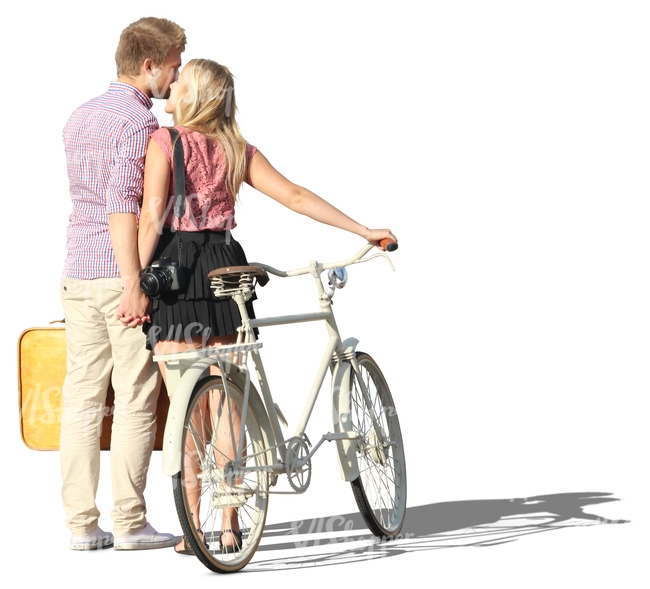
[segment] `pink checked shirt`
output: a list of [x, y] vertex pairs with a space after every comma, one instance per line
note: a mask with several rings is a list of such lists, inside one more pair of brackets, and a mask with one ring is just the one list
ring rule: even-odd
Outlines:
[[67, 234], [67, 253], [63, 275], [73, 279], [87, 279], [119, 277], [119, 272], [114, 257], [109, 235], [108, 216], [112, 213], [133, 213], [139, 216], [143, 187], [144, 159], [150, 135], [159, 128], [156, 117], [150, 112], [153, 103], [144, 93], [127, 84], [112, 82], [107, 92], [81, 106], [73, 113], [65, 127], [63, 134], [72, 204]]

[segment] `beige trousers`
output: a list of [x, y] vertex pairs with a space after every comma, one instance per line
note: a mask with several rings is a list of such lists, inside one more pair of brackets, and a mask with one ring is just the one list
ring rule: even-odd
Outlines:
[[122, 292], [121, 278], [78, 280], [63, 278], [60, 291], [66, 322], [67, 372], [62, 391], [63, 401], [60, 446], [60, 458], [63, 483], [62, 495], [67, 525], [73, 535], [86, 535], [96, 527], [100, 513], [95, 502], [99, 478], [100, 452], [99, 441], [109, 378], [116, 393], [112, 427], [110, 456], [113, 498], [113, 530], [116, 537], [123, 537], [139, 531], [146, 523], [146, 506], [144, 496], [148, 468], [156, 432], [156, 410], [160, 384], [159, 370], [145, 346], [145, 337], [141, 329], [124, 327], [115, 316]]

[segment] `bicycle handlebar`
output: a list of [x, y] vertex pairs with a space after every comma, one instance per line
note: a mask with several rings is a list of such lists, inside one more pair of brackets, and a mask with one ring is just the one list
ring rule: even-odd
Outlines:
[[[347, 260], [329, 263], [319, 264], [319, 268], [321, 272], [328, 269], [347, 266], [361, 262], [364, 256], [375, 246], [371, 243], [367, 243], [353, 256]], [[303, 268], [284, 271], [276, 269], [266, 264], [254, 262], [250, 265], [260, 267], [272, 274], [281, 277], [288, 277], [302, 275], [311, 273], [311, 266]], [[391, 252], [397, 249], [398, 243], [386, 238], [380, 241], [380, 245], [386, 249], [386, 251]], [[386, 254], [376, 254], [386, 257]]]
[[379, 245], [389, 252], [395, 251], [398, 247], [398, 243], [395, 241], [390, 240], [390, 238], [383, 238], [379, 243]]

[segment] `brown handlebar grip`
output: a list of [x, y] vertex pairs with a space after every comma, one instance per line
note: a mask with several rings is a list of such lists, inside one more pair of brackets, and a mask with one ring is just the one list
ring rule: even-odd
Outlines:
[[379, 243], [379, 245], [389, 252], [392, 252], [398, 249], [398, 242], [394, 241], [389, 238], [383, 238]]

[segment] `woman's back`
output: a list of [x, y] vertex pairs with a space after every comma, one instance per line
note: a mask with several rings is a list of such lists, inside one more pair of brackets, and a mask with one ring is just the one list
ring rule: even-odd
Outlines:
[[[235, 217], [235, 200], [228, 191], [227, 182], [228, 165], [226, 155], [216, 140], [181, 126], [177, 126], [183, 146], [185, 168], [186, 212], [181, 221], [180, 230], [185, 231], [201, 231], [205, 230], [220, 231], [232, 229], [236, 226]], [[172, 144], [169, 130], [163, 127], [152, 134], [152, 138], [162, 150], [170, 165], [172, 161]], [[178, 229], [178, 221], [175, 219], [168, 200], [167, 212], [164, 227]], [[257, 150], [254, 146], [246, 144], [247, 163], [252, 157]], [[173, 183], [173, 172], [167, 197], [171, 196]]]

